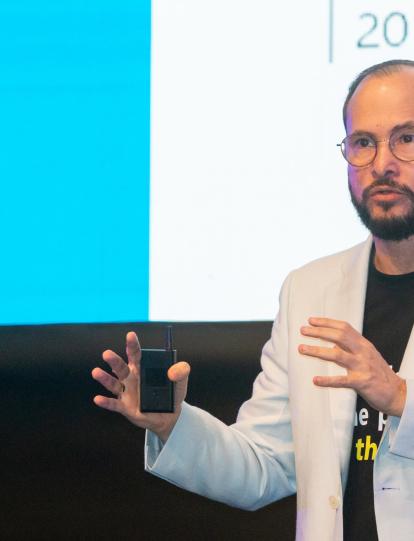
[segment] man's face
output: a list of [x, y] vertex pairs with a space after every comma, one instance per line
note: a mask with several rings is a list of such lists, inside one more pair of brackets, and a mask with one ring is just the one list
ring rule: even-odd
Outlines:
[[392, 154], [388, 141], [400, 126], [414, 126], [414, 68], [405, 68], [389, 75], [369, 76], [359, 86], [349, 103], [347, 111], [346, 124], [347, 136], [359, 132], [368, 134], [378, 141], [376, 159], [369, 165], [362, 167], [348, 166], [349, 187], [353, 203], [362, 221], [375, 236], [381, 239], [399, 241], [414, 234], [414, 162], [401, 161]]

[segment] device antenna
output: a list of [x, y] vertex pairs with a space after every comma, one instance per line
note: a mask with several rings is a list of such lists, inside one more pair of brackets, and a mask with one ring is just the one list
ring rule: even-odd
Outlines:
[[172, 351], [173, 349], [173, 343], [172, 326], [170, 325], [168, 325], [166, 329], [166, 350], [168, 351]]

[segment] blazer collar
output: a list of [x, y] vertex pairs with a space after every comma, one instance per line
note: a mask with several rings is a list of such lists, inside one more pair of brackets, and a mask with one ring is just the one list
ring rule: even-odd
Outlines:
[[357, 246], [348, 253], [343, 259], [338, 280], [330, 284], [326, 289], [324, 302], [324, 306], [326, 317], [347, 321], [358, 331], [362, 333], [365, 298], [367, 282], [369, 259], [372, 243], [371, 235], [365, 242]]

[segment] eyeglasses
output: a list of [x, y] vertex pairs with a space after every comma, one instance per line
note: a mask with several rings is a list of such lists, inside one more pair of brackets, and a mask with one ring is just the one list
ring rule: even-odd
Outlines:
[[363, 167], [369, 165], [375, 160], [377, 153], [378, 143], [383, 142], [388, 142], [389, 148], [391, 152], [397, 159], [407, 162], [414, 161], [414, 128], [403, 128], [395, 131], [389, 139], [381, 140], [375, 140], [371, 134], [361, 133], [352, 134], [344, 138], [340, 144], [336, 145], [341, 148], [342, 154], [349, 164], [356, 167]]

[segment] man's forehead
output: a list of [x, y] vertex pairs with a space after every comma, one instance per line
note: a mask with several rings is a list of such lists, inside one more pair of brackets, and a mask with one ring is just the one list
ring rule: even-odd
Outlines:
[[350, 100], [347, 108], [346, 123], [347, 132], [354, 129], [363, 129], [365, 124], [372, 128], [391, 127], [392, 123], [405, 123], [414, 119], [414, 69], [410, 67], [405, 67], [386, 74], [371, 74], [364, 79], [357, 88]]
[[386, 73], [377, 72], [369, 75], [364, 79], [363, 79], [356, 89], [353, 96], [351, 98], [350, 102], [360, 94], [368, 89], [371, 91], [375, 90], [379, 92], [385, 91], [389, 86], [400, 85], [405, 86], [407, 85], [413, 89], [414, 89], [414, 67], [403, 66]]

